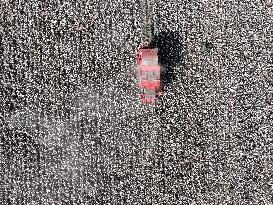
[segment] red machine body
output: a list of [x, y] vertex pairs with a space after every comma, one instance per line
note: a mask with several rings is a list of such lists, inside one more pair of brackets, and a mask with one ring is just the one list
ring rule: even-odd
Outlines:
[[145, 46], [141, 48], [140, 49], [137, 55], [137, 59], [138, 63], [137, 68], [137, 75], [139, 84], [140, 92], [140, 98], [142, 102], [155, 102], [159, 95], [160, 96], [162, 92], [162, 88], [160, 75], [161, 69], [158, 60], [158, 49], [154, 47], [146, 46]]

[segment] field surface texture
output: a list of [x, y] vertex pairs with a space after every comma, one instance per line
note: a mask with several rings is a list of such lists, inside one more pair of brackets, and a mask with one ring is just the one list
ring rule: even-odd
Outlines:
[[[273, 203], [272, 129], [273, 125], [273, 2], [268, 0], [260, 1], [158, 0], [150, 1], [150, 9], [145, 8], [145, 0], [118, 0], [114, 1], [94, 0], [18, 1], [0, 0], [0, 204], [110, 204], [125, 204], [218, 205], [269, 205]], [[155, 36], [149, 41], [158, 47], [160, 60], [163, 70], [164, 93], [155, 106], [139, 103], [138, 88], [135, 72], [137, 51], [141, 43], [148, 16], [153, 17]], [[149, 15], [144, 11], [153, 11]]]

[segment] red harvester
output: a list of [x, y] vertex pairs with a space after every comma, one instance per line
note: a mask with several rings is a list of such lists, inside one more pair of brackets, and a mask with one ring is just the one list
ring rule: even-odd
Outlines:
[[159, 95], [160, 96], [162, 92], [161, 75], [161, 68], [158, 61], [158, 50], [156, 47], [148, 46], [144, 46], [139, 49], [139, 51], [137, 55], [137, 75], [139, 84], [140, 92], [140, 98], [142, 102], [155, 102]]

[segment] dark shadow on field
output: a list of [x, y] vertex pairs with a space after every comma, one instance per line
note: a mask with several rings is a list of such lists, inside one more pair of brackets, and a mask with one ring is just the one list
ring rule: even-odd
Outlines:
[[174, 74], [174, 67], [182, 61], [183, 54], [182, 37], [180, 33], [181, 32], [175, 31], [166, 30], [161, 32], [157, 34], [151, 42], [150, 44], [151, 46], [155, 46], [159, 49], [158, 50], [159, 61], [163, 69], [163, 71], [161, 77], [163, 85], [163, 86], [167, 86], [168, 85], [172, 82], [175, 77]]

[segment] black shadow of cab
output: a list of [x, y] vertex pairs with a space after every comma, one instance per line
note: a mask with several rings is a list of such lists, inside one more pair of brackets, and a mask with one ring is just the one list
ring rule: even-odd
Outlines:
[[159, 62], [160, 64], [163, 68], [161, 75], [162, 82], [164, 86], [166, 86], [172, 82], [175, 77], [174, 74], [174, 69], [176, 65], [182, 62], [183, 50], [182, 37], [180, 33], [181, 32], [175, 31], [166, 30], [161, 32], [154, 36], [154, 38], [150, 44], [150, 45], [154, 46], [158, 48], [158, 52]]

